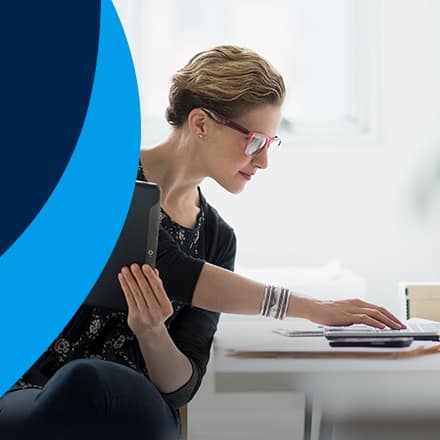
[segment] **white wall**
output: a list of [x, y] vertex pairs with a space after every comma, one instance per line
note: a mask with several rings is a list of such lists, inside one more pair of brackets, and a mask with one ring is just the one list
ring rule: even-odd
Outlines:
[[267, 264], [316, 265], [336, 257], [347, 267], [367, 279], [367, 298], [398, 311], [397, 285], [399, 281], [425, 281], [440, 280], [440, 192], [431, 194], [433, 203], [423, 215], [417, 215], [414, 209], [417, 187], [414, 183], [434, 172], [432, 156], [440, 169], [440, 30], [440, 2], [433, 0], [388, 0], [382, 2], [383, 17], [381, 26], [382, 52], [381, 56], [383, 108], [383, 145], [379, 147], [328, 149], [324, 147], [307, 149], [286, 145], [272, 156], [270, 168], [259, 175], [240, 196], [230, 196], [209, 182], [204, 186], [207, 197], [234, 227], [239, 239], [239, 264], [261, 266]]
[[[399, 309], [397, 286], [398, 281], [426, 281], [439, 280], [440, 242], [440, 128], [439, 120], [440, 84], [440, 2], [436, 0], [381, 0], [382, 17], [378, 24], [381, 43], [380, 61], [382, 88], [383, 123], [382, 145], [334, 149], [323, 146], [308, 148], [285, 144], [272, 156], [270, 169], [260, 173], [240, 196], [231, 196], [209, 181], [203, 186], [208, 199], [235, 228], [239, 241], [238, 263], [245, 266], [282, 265], [321, 265], [334, 257], [367, 280], [367, 297], [372, 301], [382, 303], [397, 313]], [[115, 1], [130, 40], [134, 40], [134, 24], [136, 20], [133, 7], [140, 0]], [[143, 127], [143, 133], [162, 133], [163, 127]], [[437, 172], [437, 192], [432, 192], [436, 183], [430, 178]]]

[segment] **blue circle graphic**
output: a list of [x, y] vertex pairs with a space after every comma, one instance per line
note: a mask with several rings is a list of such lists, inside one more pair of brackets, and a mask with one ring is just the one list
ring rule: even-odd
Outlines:
[[76, 311], [94, 284], [112, 251], [123, 224], [134, 188], [140, 144], [140, 121], [139, 100], [134, 68], [125, 36], [111, 1], [102, 1], [98, 53], [95, 76], [89, 105], [80, 136], [69, 162], [52, 194], [29, 226], [0, 258], [0, 274], [2, 281], [0, 319], [0, 334], [5, 335], [2, 339], [2, 361], [0, 365], [0, 395], [8, 389], [38, 358], [56, 337]]

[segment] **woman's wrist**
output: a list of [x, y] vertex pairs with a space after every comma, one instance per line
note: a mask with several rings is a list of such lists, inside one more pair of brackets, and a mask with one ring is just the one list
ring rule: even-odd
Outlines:
[[160, 346], [161, 342], [170, 337], [169, 336], [168, 331], [164, 323], [158, 325], [153, 327], [146, 327], [143, 329], [136, 335], [138, 339], [142, 340], [143, 344], [150, 347], [156, 347]]
[[283, 320], [286, 317], [297, 317], [307, 319], [313, 321], [319, 312], [319, 301], [313, 298], [299, 295], [286, 288], [269, 285], [266, 285], [260, 309], [260, 315], [264, 317], [269, 317]]
[[292, 293], [289, 289], [270, 285], [266, 285], [263, 299], [261, 304], [260, 313], [261, 316], [275, 318], [280, 320], [284, 319], [287, 315], [287, 309], [289, 304], [289, 300]]
[[303, 296], [293, 293], [291, 294], [287, 314], [288, 317], [294, 317], [303, 318], [312, 321], [314, 316], [314, 311], [317, 305], [318, 300], [310, 297]]

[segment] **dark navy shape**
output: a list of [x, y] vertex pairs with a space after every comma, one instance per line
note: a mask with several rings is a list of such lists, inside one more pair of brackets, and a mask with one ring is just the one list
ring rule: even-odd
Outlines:
[[[65, 170], [47, 201], [26, 229], [0, 257], [0, 333], [3, 337], [1, 347], [3, 355], [0, 364], [0, 396], [38, 359], [69, 321], [94, 285], [114, 247], [125, 219], [133, 192], [139, 157], [140, 135], [140, 117], [139, 98], [134, 68], [126, 38], [112, 2], [108, 0], [101, 3], [99, 42], [94, 81], [86, 116], [76, 145]], [[28, 179], [31, 188], [36, 177]], [[59, 1], [61, 6], [70, 5], [65, 1]]]
[[0, 167], [0, 209], [1, 215], [0, 256], [11, 246], [28, 226], [46, 202], [67, 166], [81, 131], [89, 103], [95, 73], [99, 36], [100, 0], [67, 0], [17, 1], [0, 3], [1, 76], [0, 81], [0, 95], [2, 110], [0, 137], [1, 152]]

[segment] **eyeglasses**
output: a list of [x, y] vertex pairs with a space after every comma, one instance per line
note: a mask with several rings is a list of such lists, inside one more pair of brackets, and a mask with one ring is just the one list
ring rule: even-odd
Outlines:
[[216, 122], [219, 123], [246, 135], [247, 139], [244, 152], [248, 157], [254, 156], [261, 152], [266, 146], [269, 148], [274, 148], [279, 147], [281, 143], [281, 139], [276, 136], [272, 138], [258, 132], [248, 130], [235, 122], [221, 115], [214, 111], [204, 108], [201, 109]]

